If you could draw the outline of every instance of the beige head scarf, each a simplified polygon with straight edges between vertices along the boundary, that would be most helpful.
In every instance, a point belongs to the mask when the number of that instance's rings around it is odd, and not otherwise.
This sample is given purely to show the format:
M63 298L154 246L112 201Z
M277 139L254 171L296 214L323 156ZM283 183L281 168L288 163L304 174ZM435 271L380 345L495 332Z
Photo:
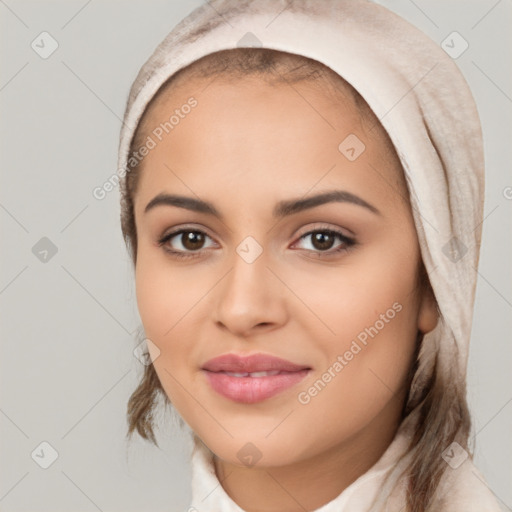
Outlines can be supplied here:
M393 142L405 172L422 256L443 319L434 330L425 336L420 355L420 368L414 381L410 400L414 400L432 369L433 356L437 352L440 357L442 371L455 371L456 378L465 379L481 236L484 192L483 147L479 120L475 104L467 84L451 57L419 30L388 10L367 0L213 0L197 9L177 26L158 47L141 69L130 91L120 141L118 167L129 171L128 154L132 137L145 108L163 83L179 69L210 53L245 46L258 46L302 55L319 61L339 74L361 94L380 120Z

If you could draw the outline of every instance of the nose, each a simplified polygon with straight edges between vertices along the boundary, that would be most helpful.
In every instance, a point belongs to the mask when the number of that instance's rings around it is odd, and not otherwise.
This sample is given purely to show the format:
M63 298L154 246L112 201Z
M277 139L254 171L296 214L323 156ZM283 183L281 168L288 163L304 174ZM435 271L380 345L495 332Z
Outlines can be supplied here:
M277 276L275 271L269 267L267 259L264 252L254 261L250 264L237 254L233 258L233 265L231 269L219 285L216 297L215 321L217 325L239 337L246 337L256 333L275 329L286 323L287 313L285 305L286 288Z

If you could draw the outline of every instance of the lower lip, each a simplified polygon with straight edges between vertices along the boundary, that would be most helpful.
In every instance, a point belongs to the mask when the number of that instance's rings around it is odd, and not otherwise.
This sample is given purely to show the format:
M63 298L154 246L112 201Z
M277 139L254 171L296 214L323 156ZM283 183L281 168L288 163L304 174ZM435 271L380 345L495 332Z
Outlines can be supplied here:
M306 369L301 371L291 372L284 372L280 374L272 376L256 377L233 377L221 372L215 372L205 371L206 376L212 388L221 395L233 401L241 403L256 403L272 397L290 388L303 380L305 376L310 372Z

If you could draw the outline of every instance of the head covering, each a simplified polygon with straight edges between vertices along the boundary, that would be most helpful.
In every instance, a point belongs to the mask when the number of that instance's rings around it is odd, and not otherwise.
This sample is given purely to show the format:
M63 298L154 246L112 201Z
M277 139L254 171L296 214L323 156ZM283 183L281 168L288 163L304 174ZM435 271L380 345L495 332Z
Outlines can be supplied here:
M157 48L141 69L130 91L120 137L118 169L127 169L131 140L146 106L166 80L180 69L213 52L241 47L261 47L302 55L316 60L330 68L352 85L367 102L391 138L404 170L422 256L442 317L436 328L424 337L419 359L420 370L411 390L410 401L417 395L432 369L433 355L438 354L442 371L456 371L455 378L465 379L481 236L484 193L484 169L482 136L477 110L468 85L451 57L418 29L387 9L367 0L212 0L198 8L176 26ZM365 501L350 501L347 490L361 487L361 478L343 493L343 500L336 503L336 510L368 511ZM197 451L196 489L202 485L200 478L212 478L211 469L205 470L206 455ZM209 502L207 510L241 511L223 494L219 502ZM474 502L468 501L465 509L460 495L456 510L473 510ZM390 454L400 446L406 449L403 439L395 439L390 448ZM380 468L373 468L362 480L375 480ZM378 464L389 465L392 458L387 452ZM195 508L203 512L205 505L198 501ZM490 505L484 510L496 510Z

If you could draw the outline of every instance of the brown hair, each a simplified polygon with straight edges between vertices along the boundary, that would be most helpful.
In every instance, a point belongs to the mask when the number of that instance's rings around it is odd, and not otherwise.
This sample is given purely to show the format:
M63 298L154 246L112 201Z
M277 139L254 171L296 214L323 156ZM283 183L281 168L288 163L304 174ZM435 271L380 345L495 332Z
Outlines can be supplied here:
M409 450L415 448L414 457L405 471L408 476L407 512L439 512L438 503L433 497L447 465L440 455L453 441L457 441L462 447L468 450L470 419L466 398L465 381L459 377L456 366L451 367L452 376L440 371L436 350L422 350L422 336L418 336L416 357L410 371L408 382L421 390L413 396L409 394L405 400L402 415L404 419L414 408L419 408L419 418ZM285 83L306 82L317 85L335 95L338 100L347 101L347 96L355 103L365 120L380 128L377 135L386 137L390 151L395 151L392 143L373 112L365 101L355 89L331 69L316 61L302 56L263 48L241 48L217 52L206 56L179 71L163 84L146 109L130 145L130 154L141 145L145 137L145 122L149 112L165 94L168 89L186 79L215 77L219 80L255 76L271 83ZM145 368L141 381L129 399L127 408L128 438L136 429L141 437L158 445L153 431L153 413L159 397L164 399L166 406L171 404L162 387L153 365L149 364ZM136 266L137 240L133 204L141 167L138 163L126 176L121 185L121 222L123 235L133 261ZM421 261L418 276L418 286L430 286L427 273ZM397 179L406 183L402 172ZM409 201L408 195L403 200Z

